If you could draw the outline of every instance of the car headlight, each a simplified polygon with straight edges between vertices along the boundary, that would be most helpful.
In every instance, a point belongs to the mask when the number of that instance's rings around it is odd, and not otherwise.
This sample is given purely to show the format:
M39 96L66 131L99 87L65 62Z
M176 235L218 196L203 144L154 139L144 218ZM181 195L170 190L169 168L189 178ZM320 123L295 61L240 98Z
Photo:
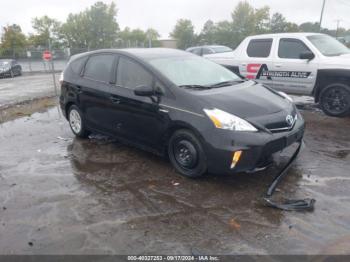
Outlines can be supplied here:
M292 98L290 96L283 92L278 92L279 94L291 102L294 102Z
M255 127L245 120L238 117L232 114L226 112L219 109L213 108L215 109L203 109L207 116L208 116L215 126L217 128L236 131L241 131L256 132L258 131Z

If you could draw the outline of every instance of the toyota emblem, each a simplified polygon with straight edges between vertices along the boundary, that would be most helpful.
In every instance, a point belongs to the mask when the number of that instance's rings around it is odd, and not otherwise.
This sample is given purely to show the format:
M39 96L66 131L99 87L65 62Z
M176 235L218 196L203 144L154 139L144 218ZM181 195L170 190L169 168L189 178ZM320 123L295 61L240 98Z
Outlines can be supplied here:
M292 115L287 115L286 120L287 124L290 126L292 126L294 122L294 119Z

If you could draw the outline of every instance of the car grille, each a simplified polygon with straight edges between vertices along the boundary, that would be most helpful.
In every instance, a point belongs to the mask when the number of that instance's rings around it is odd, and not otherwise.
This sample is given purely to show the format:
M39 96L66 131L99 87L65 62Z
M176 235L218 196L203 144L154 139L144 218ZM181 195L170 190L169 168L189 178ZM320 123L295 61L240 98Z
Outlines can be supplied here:
M266 126L266 127L270 132L275 133L284 132L289 131L293 129L298 119L298 114L297 116L296 112L291 123L287 123L287 121L285 121L281 123L277 123L269 125Z

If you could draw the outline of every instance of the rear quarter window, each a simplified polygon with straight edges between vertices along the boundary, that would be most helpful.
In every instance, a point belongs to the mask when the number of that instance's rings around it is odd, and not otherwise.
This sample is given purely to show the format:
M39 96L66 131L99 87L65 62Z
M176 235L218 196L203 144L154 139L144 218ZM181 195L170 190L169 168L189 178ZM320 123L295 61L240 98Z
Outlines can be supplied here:
M84 73L84 77L90 79L97 81L105 82L109 82L111 78L111 72L113 68L114 60L115 56L112 54L98 54L90 56L85 66Z
M86 56L84 57L82 57L74 60L70 63L70 67L73 72L78 75L80 75L82 71L84 65L88 57Z
M262 58L266 58L269 57L271 51L272 43L273 40L271 39L251 39L249 43L247 49L247 55L250 57Z

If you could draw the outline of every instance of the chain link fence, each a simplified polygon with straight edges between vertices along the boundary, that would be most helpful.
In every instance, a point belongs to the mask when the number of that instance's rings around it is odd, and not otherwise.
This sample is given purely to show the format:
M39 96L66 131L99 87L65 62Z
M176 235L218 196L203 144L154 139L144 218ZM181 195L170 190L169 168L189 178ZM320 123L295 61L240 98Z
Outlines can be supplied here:
M48 49L28 49L24 50L6 50L6 52L1 52L0 59L15 59L20 64L22 68L22 72L45 72L47 73L52 72L52 65L51 60L49 63L42 58L43 52ZM66 65L72 55L89 51L87 48L76 48L74 49L67 48L63 49L55 49L51 50L52 54L52 63L53 61L55 71L62 71Z
M28 49L20 49L16 48L14 49L0 50L0 59L15 59L22 67L22 72L52 72L52 63L46 61L42 59L43 52L48 50L44 48ZM62 71L65 67L71 56L77 54L89 51L93 51L95 49L81 48L64 48L60 49L55 49L51 50L52 54L52 62L54 63L54 67L55 71ZM149 43L147 42L127 41L118 43L117 48L137 48L148 47ZM159 41L153 41L151 46L157 47L161 45Z

